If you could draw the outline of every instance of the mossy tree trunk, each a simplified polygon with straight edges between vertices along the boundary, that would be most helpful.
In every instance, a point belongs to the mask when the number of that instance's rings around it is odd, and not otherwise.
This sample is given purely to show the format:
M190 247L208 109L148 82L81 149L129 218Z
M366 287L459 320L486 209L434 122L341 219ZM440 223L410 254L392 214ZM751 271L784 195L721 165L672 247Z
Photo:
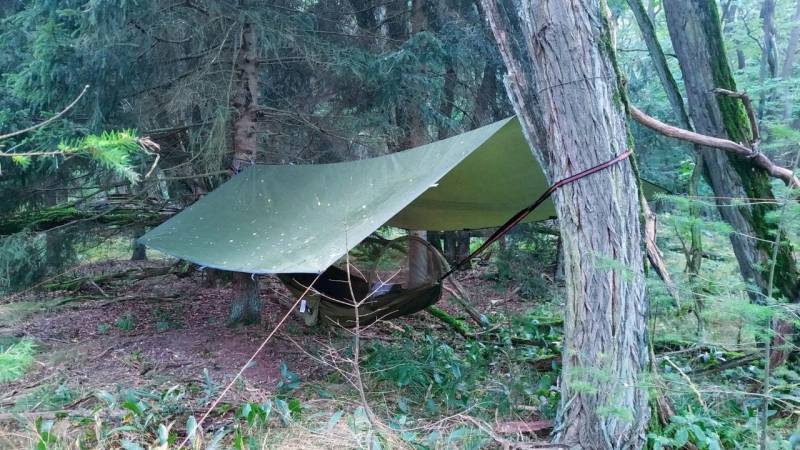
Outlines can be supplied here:
M717 4L714 0L666 0L664 5L670 36L681 67L689 105L689 112L697 133L724 138L737 142L749 142L751 135L746 112L739 99L715 95L714 88L721 88L736 91L736 85L725 53ZM766 292L772 245L778 228L766 217L776 209L769 175L744 158L714 148L702 148L702 159L705 175L715 194L721 216L734 230L730 237L740 270L745 281L760 288L761 292L753 292L752 299L761 301ZM777 258L774 284L778 296L794 301L800 296L800 283L796 264L790 246L781 246ZM734 200L747 198L761 199L754 204Z
M777 225L767 217L777 209L767 172L757 167L745 158L715 149L706 148L702 149L704 172L714 192L721 217L735 230L730 237L742 276L747 283L758 288L750 293L752 301L763 302L765 298L780 297L793 302L800 302L800 278L791 245L780 245L775 258L775 274L772 293L767 292L770 268L772 264L772 243L779 232ZM725 53L718 9L715 0L666 0L664 4L669 31L682 71L689 104L690 115L698 132L739 142L750 142L751 132L745 110L739 99L714 95L713 89L720 88L736 91L736 85ZM792 326L779 320L776 324L776 345L786 342ZM780 344L773 353L771 365L778 365L787 359L788 351ZM753 203L736 199L760 199Z
M555 440L576 449L642 449L650 414L647 391L641 384L647 360L644 277L640 202L633 160L626 161L558 189L554 196L564 250L566 301L560 406L554 432ZM551 183L614 158L631 147L625 107L626 97L616 66L605 2L586 0L530 0L522 1L516 17L502 16L495 0L482 1L507 68L506 89L532 148Z

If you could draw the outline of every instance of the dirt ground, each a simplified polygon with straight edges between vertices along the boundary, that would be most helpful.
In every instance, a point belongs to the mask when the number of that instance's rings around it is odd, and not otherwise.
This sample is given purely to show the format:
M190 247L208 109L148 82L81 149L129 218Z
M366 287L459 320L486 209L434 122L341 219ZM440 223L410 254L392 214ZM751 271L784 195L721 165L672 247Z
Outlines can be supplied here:
M203 382L205 369L215 383L223 384L236 374L286 312L285 304L288 293L277 280L267 277L262 278L261 293L265 305L261 324L231 329L226 323L231 293L227 287L206 287L204 273L196 272L184 279L171 274L134 281L122 281L105 285L84 285L78 293L29 293L0 304L0 343L25 338L32 339L38 346L36 361L24 378L5 386L0 398L0 410L21 410L21 400L45 384L63 384L79 394L65 409L79 405L89 408L95 400L91 394L103 389L112 392L121 388L152 388L170 383ZM340 337L342 331L307 327L293 314L244 372L245 390L265 395L274 390L281 377L282 361L305 381L325 376L325 369L303 351L321 340L328 341ZM514 309L523 305L513 292L497 291L480 282L481 274L478 270L458 275L473 298L474 307L485 314L494 308ZM386 339L402 325L418 328L444 328L443 324L425 313L373 327L365 334L364 339ZM117 261L86 265L77 270L81 274L113 273L139 267L162 267L164 262L144 262ZM459 317L466 317L464 311L442 300L438 305Z

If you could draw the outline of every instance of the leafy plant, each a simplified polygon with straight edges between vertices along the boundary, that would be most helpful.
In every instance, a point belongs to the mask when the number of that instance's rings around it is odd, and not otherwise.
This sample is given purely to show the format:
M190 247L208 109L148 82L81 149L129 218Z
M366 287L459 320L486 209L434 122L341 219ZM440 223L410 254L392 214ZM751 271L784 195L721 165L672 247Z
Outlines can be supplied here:
M690 443L700 450L721 450L723 447L717 430L723 425L715 420L708 417L686 414L684 415L676 415L671 418L671 422L666 426L661 434L650 434L649 437L655 450L667 449L672 448L678 449L683 448Z
M124 314L115 321L115 326L119 329L123 331L128 331L132 330L135 326L135 319L133 315L129 312Z
M11 345L4 349L0 346L0 383L5 383L10 382L22 377L25 373L27 369L33 361L33 356L35 352L35 345L31 340L23 339Z

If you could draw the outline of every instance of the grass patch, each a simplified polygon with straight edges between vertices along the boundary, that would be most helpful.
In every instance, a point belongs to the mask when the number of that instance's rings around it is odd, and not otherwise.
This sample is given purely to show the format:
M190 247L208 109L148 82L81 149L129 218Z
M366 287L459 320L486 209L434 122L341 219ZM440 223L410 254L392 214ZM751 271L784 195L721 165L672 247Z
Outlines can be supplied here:
M5 348L0 348L0 383L6 383L17 380L23 376L30 365L33 361L33 356L35 352L35 346L32 341L26 339L15 343Z

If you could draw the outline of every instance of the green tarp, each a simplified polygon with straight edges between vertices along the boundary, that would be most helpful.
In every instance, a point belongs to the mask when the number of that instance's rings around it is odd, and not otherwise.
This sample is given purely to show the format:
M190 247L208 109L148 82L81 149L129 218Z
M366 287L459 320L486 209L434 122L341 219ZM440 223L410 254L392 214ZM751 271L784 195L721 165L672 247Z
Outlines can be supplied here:
M500 225L543 193L548 185L541 169L531 153L516 118L509 118L478 129L427 145L381 157L342 163L307 165L256 165L245 170L188 208L143 236L139 241L165 253L209 267L249 273L317 273L323 271L383 224L407 229L442 230L487 228ZM528 217L527 221L543 220L556 215L552 202L548 201Z

